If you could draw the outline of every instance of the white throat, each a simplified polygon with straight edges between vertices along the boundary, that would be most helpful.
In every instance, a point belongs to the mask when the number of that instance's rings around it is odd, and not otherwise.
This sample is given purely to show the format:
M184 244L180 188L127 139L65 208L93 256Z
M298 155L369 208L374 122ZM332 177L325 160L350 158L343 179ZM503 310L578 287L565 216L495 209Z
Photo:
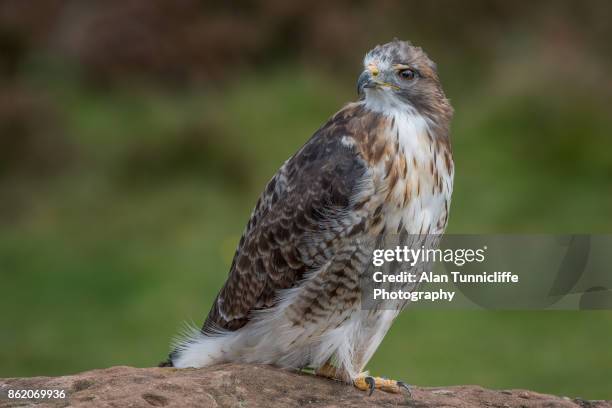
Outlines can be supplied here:
M364 101L365 107L372 111L387 114L398 112L410 112L416 114L416 110L414 107L398 98L386 89L378 89L366 88Z
M427 135L430 131L430 120L419 113L412 105L400 100L392 94L384 90L374 89L366 89L366 94L363 102L365 107L369 110L380 113L393 119L394 127L387 134L391 137L397 137L402 150L406 153L422 156L423 145L427 146Z

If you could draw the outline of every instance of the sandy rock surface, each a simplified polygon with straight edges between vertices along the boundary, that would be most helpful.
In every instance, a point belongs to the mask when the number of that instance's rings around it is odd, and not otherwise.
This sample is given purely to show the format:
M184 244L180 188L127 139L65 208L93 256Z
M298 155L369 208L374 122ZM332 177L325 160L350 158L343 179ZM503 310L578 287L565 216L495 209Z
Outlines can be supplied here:
M269 407L385 407L402 406L419 408L436 407L606 407L612 408L612 401L590 401L549 395L523 390L491 390L472 385L429 388L413 387L411 397L406 394L389 394L379 391L369 396L351 386L305 374L297 374L271 367L228 364L203 369L137 368L121 366L89 371L73 375L58 377L9 378L0 380L0 407L32 406L37 407ZM66 397L62 399L7 399L9 389L18 390L52 389L65 390Z

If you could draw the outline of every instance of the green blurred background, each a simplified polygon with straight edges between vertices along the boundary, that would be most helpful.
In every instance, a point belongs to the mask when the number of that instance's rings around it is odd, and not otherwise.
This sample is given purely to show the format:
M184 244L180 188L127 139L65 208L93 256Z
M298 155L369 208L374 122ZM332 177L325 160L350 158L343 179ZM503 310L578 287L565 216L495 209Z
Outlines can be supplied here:
M186 321L200 325L228 270L235 246L260 191L277 168L333 113L354 97L363 54L372 46L399 36L422 46L438 64L443 85L457 112L452 126L456 176L449 232L564 232L603 233L612 231L612 47L612 5L607 1L463 1L289 2L273 0L259 2L135 1L2 0L0 12L0 376L56 375L119 364L153 366L166 356L169 342ZM369 366L370 371L421 385L475 384L501 388L521 387L570 396L612 398L612 312L505 312L420 310L401 314Z

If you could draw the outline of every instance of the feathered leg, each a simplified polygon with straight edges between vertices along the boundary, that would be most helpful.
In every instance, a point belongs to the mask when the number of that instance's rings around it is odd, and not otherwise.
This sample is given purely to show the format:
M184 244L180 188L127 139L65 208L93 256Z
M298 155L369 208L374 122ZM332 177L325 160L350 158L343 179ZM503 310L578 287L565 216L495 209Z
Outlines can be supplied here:
M360 371L364 369L367 363L371 358L399 312L398 310L373 311L364 311L364 321L362 327L363 332L354 356L354 364ZM399 393L406 390L410 396L410 389L408 385L401 381L393 380L382 377L370 376L367 371L361 373L352 379L353 385L357 388L363 391L369 391L370 396L376 388L391 393Z

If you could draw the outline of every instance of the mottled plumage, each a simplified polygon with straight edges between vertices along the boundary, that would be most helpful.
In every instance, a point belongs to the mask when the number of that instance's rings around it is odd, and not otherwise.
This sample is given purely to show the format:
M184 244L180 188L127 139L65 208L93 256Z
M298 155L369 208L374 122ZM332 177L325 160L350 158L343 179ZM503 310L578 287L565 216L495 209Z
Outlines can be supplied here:
M449 138L449 126L452 110L441 88L434 65L421 49L404 42L395 41L371 50L364 59L365 70L359 81L360 100L344 107L317 131L308 142L283 165L266 186L257 203L240 241L226 282L216 298L202 330L190 334L178 343L170 358L175 367L203 366L226 361L266 363L292 368L308 366L318 368L333 361L337 377L347 381L355 379L379 345L400 309L362 310L360 280L368 265L373 247L378 240L389 234L442 234L447 224L453 177L453 163Z

